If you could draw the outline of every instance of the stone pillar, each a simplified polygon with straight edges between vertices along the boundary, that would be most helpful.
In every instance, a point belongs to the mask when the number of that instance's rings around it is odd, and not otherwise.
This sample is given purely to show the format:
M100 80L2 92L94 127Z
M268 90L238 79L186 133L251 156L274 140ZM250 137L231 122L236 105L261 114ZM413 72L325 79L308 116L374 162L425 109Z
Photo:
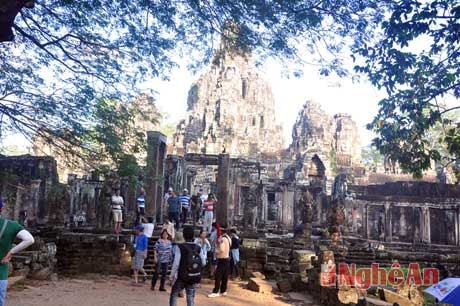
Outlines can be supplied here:
M163 191L164 163L166 152L166 143L167 139L166 136L159 132L147 132L147 141L148 145L147 152L146 187L146 216L153 216L156 220L156 222L162 222L162 201L164 190Z
M391 207L392 207L390 203L385 203L385 241L387 242L391 242L392 240L392 214Z
M366 203L365 206L363 208L363 238L368 238L369 235L368 230L369 232L368 225L368 206Z
M293 218L294 204L294 192L290 190L288 186L284 186L283 191L282 199L281 212L281 219L282 225L286 228L290 230L293 230L294 222L293 223L294 217Z
M218 201L217 205L215 209L216 213L216 221L222 226L227 227L229 223L228 216L229 198L229 188L230 168L231 162L229 154L220 154L219 156L217 182L217 197Z
M422 208L421 227L422 237L422 241L426 243L431 243L431 236L430 221L431 223L430 216L430 211L429 207L426 206Z

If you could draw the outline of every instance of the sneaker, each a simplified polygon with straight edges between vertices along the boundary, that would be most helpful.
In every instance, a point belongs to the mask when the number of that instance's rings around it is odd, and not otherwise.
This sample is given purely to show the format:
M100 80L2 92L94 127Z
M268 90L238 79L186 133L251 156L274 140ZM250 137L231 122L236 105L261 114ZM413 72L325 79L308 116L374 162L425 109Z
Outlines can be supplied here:
M159 291L165 292L168 291L164 288L160 288Z
M208 294L208 298L211 298L220 297L220 294L218 293L210 293L212 294Z
M223 296L227 296L227 292L224 292L220 294Z

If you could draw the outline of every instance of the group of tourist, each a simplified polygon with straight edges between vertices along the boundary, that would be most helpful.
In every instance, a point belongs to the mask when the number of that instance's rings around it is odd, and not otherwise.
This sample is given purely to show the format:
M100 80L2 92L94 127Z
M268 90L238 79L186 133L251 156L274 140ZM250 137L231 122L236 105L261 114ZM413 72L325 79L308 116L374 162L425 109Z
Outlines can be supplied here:
M220 227L218 223L212 223L210 236L203 228L197 238L194 237L194 230L192 226L184 226L182 231L177 231L172 223L167 219L160 232L160 236L154 245L153 261L155 265L155 269L151 283L151 290L156 290L158 281L160 279L158 290L164 292L166 290L168 268L172 267L168 283L171 287L170 298L170 306L177 305L177 297L184 297L182 292L185 288L186 299L188 306L194 305L195 287L199 285L201 278L209 273L210 277L215 279L214 289L207 297L212 298L226 295L228 279L235 277L239 278L238 266L239 260L239 250L240 240L235 229L228 231ZM133 273L134 277L133 284L138 285L147 280L147 274L143 268L144 262L148 255L148 236L144 233L145 229L141 223L135 226L136 235L135 244L135 252L132 262ZM138 276L142 274L142 280Z

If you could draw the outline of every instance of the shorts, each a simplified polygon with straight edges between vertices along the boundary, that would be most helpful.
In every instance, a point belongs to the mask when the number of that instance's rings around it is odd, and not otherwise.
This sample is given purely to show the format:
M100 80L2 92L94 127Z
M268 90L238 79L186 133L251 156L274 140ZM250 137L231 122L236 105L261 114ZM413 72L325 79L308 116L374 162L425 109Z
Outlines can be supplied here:
M145 215L145 208L143 207L139 207L139 210L138 215L143 216Z
M122 210L114 209L112 211L113 217L113 221L117 223L117 222L121 222L123 221L122 216Z
M133 258L132 259L132 269L137 270L139 270L143 268L144 264L144 260L145 260L144 256L144 252L139 252L137 250Z

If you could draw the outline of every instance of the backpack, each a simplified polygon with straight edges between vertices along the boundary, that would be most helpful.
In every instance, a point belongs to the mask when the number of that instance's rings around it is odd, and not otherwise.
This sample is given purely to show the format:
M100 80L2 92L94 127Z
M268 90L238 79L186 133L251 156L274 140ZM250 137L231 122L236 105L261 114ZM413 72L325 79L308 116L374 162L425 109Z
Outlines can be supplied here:
M179 245L181 256L178 274L179 279L186 284L195 284L201 282L201 277L202 261L200 255L201 247L198 245L190 243L184 243Z

